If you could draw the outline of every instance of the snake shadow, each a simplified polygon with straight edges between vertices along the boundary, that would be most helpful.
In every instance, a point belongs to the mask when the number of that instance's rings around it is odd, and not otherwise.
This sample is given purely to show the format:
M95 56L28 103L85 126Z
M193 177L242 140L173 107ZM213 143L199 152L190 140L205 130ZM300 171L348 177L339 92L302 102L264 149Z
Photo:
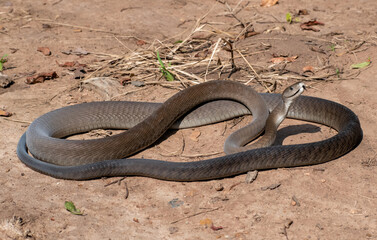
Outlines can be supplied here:
M276 139L273 145L283 145L283 142L287 137L296 135L304 133L316 133L321 131L321 128L312 124L301 124L299 125L291 125L278 130L277 133Z
M304 133L316 133L321 131L321 128L312 124L300 124L298 125L291 125L278 130L277 135L275 141L273 145L283 145L283 142L287 137L296 135ZM177 133L178 130L173 129L169 129L164 135L153 144L150 146L155 146L166 140L171 136Z

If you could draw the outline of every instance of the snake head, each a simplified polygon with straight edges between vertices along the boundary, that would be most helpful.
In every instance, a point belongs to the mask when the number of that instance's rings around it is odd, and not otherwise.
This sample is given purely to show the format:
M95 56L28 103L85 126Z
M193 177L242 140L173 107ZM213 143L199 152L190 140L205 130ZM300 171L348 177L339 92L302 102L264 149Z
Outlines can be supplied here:
M286 88L282 94L282 97L284 101L288 101L290 102L292 101L301 95L306 88L305 89L305 84L301 82L298 82Z

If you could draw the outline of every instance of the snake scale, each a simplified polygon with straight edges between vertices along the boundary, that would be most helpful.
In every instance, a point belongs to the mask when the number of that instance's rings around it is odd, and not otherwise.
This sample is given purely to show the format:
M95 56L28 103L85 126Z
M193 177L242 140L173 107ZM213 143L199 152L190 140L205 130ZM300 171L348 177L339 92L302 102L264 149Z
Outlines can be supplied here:
M338 131L337 135L321 141L303 144L271 146L254 149L242 147L251 140L249 135L263 131L269 112L282 103L281 94L258 94L251 88L237 82L220 80L203 83L186 89L174 95L164 103L122 102L97 102L80 104L66 107L47 113L36 119L20 139L17 148L17 153L21 161L29 167L44 174L57 178L81 180L109 176L135 175L175 181L194 181L221 178L235 175L254 170L301 166L324 163L342 156L357 146L362 139L362 131L358 117L348 108L335 102L313 97L299 96L287 110L287 117L326 125ZM204 125L252 113L254 121L243 129L238 130L229 137L239 150L225 149L228 155L205 160L190 162L171 162L158 160L125 158L151 145L170 128L184 128ZM60 138L98 128L129 129L123 133L106 138L91 140L68 140ZM241 136L248 140L239 140Z

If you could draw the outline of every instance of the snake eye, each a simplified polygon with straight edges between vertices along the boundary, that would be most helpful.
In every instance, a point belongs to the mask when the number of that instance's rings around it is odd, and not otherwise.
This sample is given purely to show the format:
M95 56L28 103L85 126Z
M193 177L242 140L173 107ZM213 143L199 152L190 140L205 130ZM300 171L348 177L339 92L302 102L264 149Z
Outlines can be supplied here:
M291 85L290 90L293 90L293 87Z

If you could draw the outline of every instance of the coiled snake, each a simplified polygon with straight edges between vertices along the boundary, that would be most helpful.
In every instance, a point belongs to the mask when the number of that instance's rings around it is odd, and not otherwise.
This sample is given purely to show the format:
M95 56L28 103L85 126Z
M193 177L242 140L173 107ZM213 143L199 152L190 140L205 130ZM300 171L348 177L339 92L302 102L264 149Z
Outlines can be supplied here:
M321 163L335 159L349 152L359 144L362 138L362 132L358 118L350 109L338 103L314 97L300 96L294 101L288 100L289 104L282 103L282 96L278 94L258 94L251 88L236 82L219 80L196 85L178 93L162 104L156 103L126 102L94 102L65 107L45 114L34 121L19 141L17 151L20 160L29 167L42 173L58 178L79 180L110 176L138 175L167 180L182 181L195 181L227 177L253 170L301 166ZM171 127L182 128L197 126L220 121L250 113L254 114L252 123L232 134L226 142L224 151L231 154L211 159L191 162L171 162L149 159L140 159L124 158L147 147L153 143ZM269 112L277 107L282 109L268 118L265 136L260 141L272 142L277 127L285 116L282 112L287 111L287 117L324 124L338 131L337 135L322 141L303 144L264 147L255 149L243 146L252 140L252 136L262 132ZM130 129L122 133L111 137L92 140L68 140L59 138L97 128ZM287 98L301 94L303 85L298 83L285 90ZM33 156L28 155L29 150Z

